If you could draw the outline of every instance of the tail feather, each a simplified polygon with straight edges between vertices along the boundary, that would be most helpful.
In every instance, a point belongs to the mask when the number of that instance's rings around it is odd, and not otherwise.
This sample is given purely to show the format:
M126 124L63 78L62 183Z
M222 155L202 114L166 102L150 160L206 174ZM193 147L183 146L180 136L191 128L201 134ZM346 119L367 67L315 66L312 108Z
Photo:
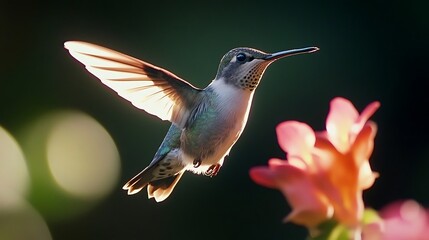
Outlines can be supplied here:
M160 179L154 180L153 181L154 177L152 173L154 166L150 166L146 168L126 183L123 187L123 189L128 191L128 195L132 195L137 193L141 191L144 187L148 186L148 198L154 198L158 202L165 200L171 193L178 182L184 173L184 169L173 176Z
M173 176L148 183L147 192L148 190L148 198L155 198L156 202L160 202L165 200L171 193L178 182L181 178L184 172L185 171L182 171L177 174Z
M149 167L147 167L138 174L135 176L125 184L122 188L123 190L127 190L128 191L128 195L132 195L137 193L143 189L151 180L153 176L151 175L153 174L148 174L149 172Z

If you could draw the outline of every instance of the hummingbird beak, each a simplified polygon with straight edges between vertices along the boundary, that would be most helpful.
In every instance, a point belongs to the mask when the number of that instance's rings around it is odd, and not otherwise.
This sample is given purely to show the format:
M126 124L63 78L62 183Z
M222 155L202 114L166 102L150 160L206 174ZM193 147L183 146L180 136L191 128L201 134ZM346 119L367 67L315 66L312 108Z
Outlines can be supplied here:
M276 53L270 54L263 58L261 59L265 60L272 61L282 58L295 55L306 53L311 53L319 50L319 48L315 47L308 47L306 48L294 49L290 50L282 51Z

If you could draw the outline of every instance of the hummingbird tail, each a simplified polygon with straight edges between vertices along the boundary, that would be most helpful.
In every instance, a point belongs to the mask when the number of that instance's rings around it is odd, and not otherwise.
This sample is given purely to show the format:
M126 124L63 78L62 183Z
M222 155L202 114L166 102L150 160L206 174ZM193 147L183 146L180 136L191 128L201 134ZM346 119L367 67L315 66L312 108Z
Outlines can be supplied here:
M154 159L151 164L130 180L123 186L123 189L128 191L129 195L135 194L142 190L144 187L148 186L148 198L154 198L158 202L165 200L171 193L185 171L185 169L181 162L177 157L177 151L170 151L163 155L157 153Z
M127 190L128 191L128 195L132 195L137 193L141 191L148 183L149 182L148 180L144 178L145 170L144 170L135 176L125 184L122 188L123 190Z
M123 190L127 190L128 191L128 195L132 195L137 193L141 191L144 187L146 187L153 177L152 173L155 167L156 166L148 166L126 183L122 188Z
M182 171L177 174L173 176L158 180L153 181L148 184L148 189L147 187L148 194L148 198L155 198L156 202L160 202L165 200L171 193L178 182L181 178L184 172L185 171Z
M157 180L152 180L152 175L147 173L149 173L148 169L145 169L142 171L126 183L123 187L124 190L127 190L129 195L135 194L141 191L144 187L148 186L148 198L154 198L158 202L165 200L171 193L178 182L182 176L185 170L180 171L176 175L169 177L164 178Z

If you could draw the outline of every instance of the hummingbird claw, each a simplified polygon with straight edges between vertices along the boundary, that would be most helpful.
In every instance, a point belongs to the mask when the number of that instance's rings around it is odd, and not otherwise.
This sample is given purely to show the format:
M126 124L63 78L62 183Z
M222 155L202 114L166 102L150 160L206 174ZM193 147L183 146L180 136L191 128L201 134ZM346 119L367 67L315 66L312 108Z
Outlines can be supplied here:
M195 159L194 159L193 163L193 167L196 168L198 168L201 164L202 163L201 159L197 158Z
M220 169L221 165L219 164L214 164L216 165L211 165L205 173L206 176L208 176L212 177L217 175Z

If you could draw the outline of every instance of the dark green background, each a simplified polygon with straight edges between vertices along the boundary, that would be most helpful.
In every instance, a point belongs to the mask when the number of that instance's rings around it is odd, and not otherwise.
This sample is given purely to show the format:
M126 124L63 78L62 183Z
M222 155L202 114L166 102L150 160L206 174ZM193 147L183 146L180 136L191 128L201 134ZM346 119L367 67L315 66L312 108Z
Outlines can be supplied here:
M0 48L1 52L0 81L0 124L15 135L39 117L54 110L77 109L89 114L99 121L110 133L118 146L122 163L121 181L111 195L78 217L61 221L45 216L54 239L303 239L306 234L305 229L292 224L284 224L280 221L290 210L279 191L262 188L251 181L247 173L252 166L265 165L270 157L285 157L277 144L275 126L285 120L301 120L317 130L323 130L330 100L337 95L350 99L360 111L370 102L377 100L381 102L381 108L372 119L378 124L379 128L371 161L373 168L381 174L374 186L364 194L366 204L377 209L397 199L412 198L427 206L429 202L428 184L429 178L428 105L429 73L428 66L429 18L427 1L333 1L321 3L316 1L266 1L256 2L242 1L184 2L152 1L0 2ZM186 174L169 199L159 204L147 199L146 192L131 197L121 190L122 184L150 162L169 125L137 109L108 89L92 76L63 49L63 42L69 40L82 40L113 48L165 68L200 87L204 87L214 78L220 58L230 49L240 46L253 47L269 52L309 46L318 46L321 50L315 54L298 56L278 61L268 69L256 93L247 128L233 149L218 176L214 178Z

